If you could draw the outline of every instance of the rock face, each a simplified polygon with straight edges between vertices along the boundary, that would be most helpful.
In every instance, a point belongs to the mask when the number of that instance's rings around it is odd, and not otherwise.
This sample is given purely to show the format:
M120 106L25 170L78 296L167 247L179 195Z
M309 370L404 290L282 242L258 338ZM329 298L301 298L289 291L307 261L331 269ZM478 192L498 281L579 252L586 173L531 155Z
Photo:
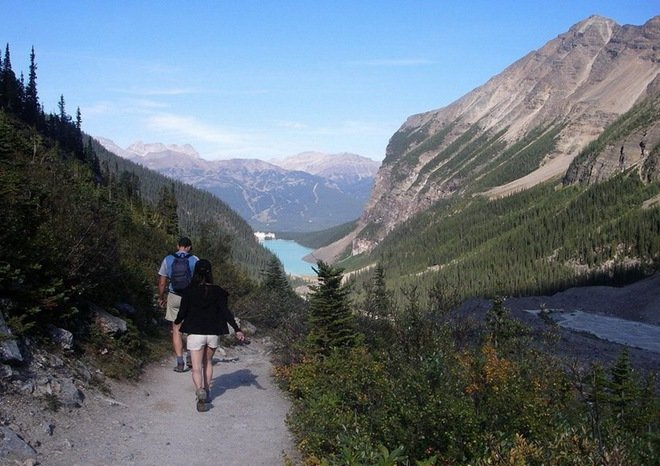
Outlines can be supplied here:
M461 194L505 195L551 179L563 178L575 157L608 127L637 103L658 95L660 86L660 16L653 18L642 26L621 26L607 18L592 16L511 65L498 75L445 108L411 116L390 139L383 164L377 175L375 186L353 241L353 254L369 250L399 224L440 200ZM633 165L646 166L647 177L657 176L657 162L645 160L659 140L657 124L639 128L627 138L608 148L609 154L592 163L598 169L578 172L574 181L597 182ZM623 163L618 162L621 144L625 154ZM647 152L643 156L639 144L644 139Z

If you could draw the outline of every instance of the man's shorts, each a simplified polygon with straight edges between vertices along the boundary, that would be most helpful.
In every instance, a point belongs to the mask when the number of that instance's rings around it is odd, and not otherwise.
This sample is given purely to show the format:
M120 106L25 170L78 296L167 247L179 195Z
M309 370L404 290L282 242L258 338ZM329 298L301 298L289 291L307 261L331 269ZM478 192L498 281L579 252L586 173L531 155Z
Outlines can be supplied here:
M181 296L175 294L170 292L167 296L166 312L165 319L168 321L173 322L176 320L180 306L181 300Z
M188 334L187 339L187 350L201 350L205 345L213 349L217 348L219 343L219 339L218 335L210 335Z

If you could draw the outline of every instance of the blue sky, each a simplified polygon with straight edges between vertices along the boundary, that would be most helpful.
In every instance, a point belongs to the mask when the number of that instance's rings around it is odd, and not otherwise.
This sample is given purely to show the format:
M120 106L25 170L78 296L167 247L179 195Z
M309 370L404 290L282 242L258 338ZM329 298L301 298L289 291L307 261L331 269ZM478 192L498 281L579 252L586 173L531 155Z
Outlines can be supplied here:
M311 150L329 153L351 152L382 161L388 140L410 115L446 106L516 61L594 13L624 24L640 25L660 12L658 0L450 1L395 1L325 0L155 1L61 1L3 0L0 4L0 45L9 43L13 70L28 75L30 47L35 46L39 96L46 112L56 112L60 95L64 96L67 112L73 116L79 106L82 113L84 132L108 138L125 148L134 141L190 144L206 159L250 158L271 159Z

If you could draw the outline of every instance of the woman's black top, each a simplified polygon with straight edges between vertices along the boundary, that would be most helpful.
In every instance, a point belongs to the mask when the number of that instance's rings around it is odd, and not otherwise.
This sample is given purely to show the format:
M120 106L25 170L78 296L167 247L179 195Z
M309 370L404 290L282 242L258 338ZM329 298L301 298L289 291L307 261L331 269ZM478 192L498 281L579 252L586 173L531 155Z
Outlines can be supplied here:
M180 328L181 332L189 334L214 335L221 335L229 333L228 323L236 332L241 330L228 306L228 292L219 286L211 284L191 284L182 294L181 302L175 324L183 323Z

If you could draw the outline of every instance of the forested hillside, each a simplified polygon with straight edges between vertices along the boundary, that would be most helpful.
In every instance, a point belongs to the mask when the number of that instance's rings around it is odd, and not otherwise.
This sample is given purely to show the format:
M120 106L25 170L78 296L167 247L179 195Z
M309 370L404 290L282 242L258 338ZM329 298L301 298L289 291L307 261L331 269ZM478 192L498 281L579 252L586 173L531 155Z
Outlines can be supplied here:
M224 240L231 253L232 258L248 272L251 278L257 279L270 260L272 254L260 245L256 239L250 226L233 210L218 198L205 190L174 180L110 152L94 139L90 137L90 144L103 166L111 176L124 180L139 197L148 203L156 205L168 199L176 203L177 209L178 229L193 236L198 236L212 228L216 234L225 234Z
M71 333L79 351L86 345L110 345L118 351L105 361L125 375L138 370L148 353L146 335L154 335L161 312L154 304L157 270L164 255L174 249L179 234L192 237L196 254L211 260L218 269L217 280L232 293L235 302L245 299L258 288L264 271L275 258L257 243L248 225L225 205L208 193L172 181L105 152L82 131L82 115L78 109L74 118L67 113L64 96L59 99L58 114L45 114L38 98L35 53L31 54L27 85L14 74L8 45L0 65L0 189L7 223L0 233L3 247L0 257L0 299L4 303L3 314L12 333L19 336L44 336L59 328ZM128 331L119 342L94 333L90 323L101 310L128 319ZM117 309L131 309L126 316Z
M594 183L578 183L579 176L572 173L590 173L589 166L604 167L609 163L603 155L607 148L619 148L622 140L631 139L634 133L652 133L660 124L660 107L656 96L639 104L620 118L576 158L564 181L551 181L506 197L491 199L478 194L478 185L466 195L439 202L432 208L415 216L394 230L369 254L358 255L339 262L343 266L356 270L376 262L382 263L391 285L413 284L421 289L423 297L438 282L443 282L455 290L460 299L477 296L549 294L571 286L601 284L620 284L660 271L660 177L657 170L660 148L658 144L646 149L647 154L643 161L625 168L613 164L609 177Z

